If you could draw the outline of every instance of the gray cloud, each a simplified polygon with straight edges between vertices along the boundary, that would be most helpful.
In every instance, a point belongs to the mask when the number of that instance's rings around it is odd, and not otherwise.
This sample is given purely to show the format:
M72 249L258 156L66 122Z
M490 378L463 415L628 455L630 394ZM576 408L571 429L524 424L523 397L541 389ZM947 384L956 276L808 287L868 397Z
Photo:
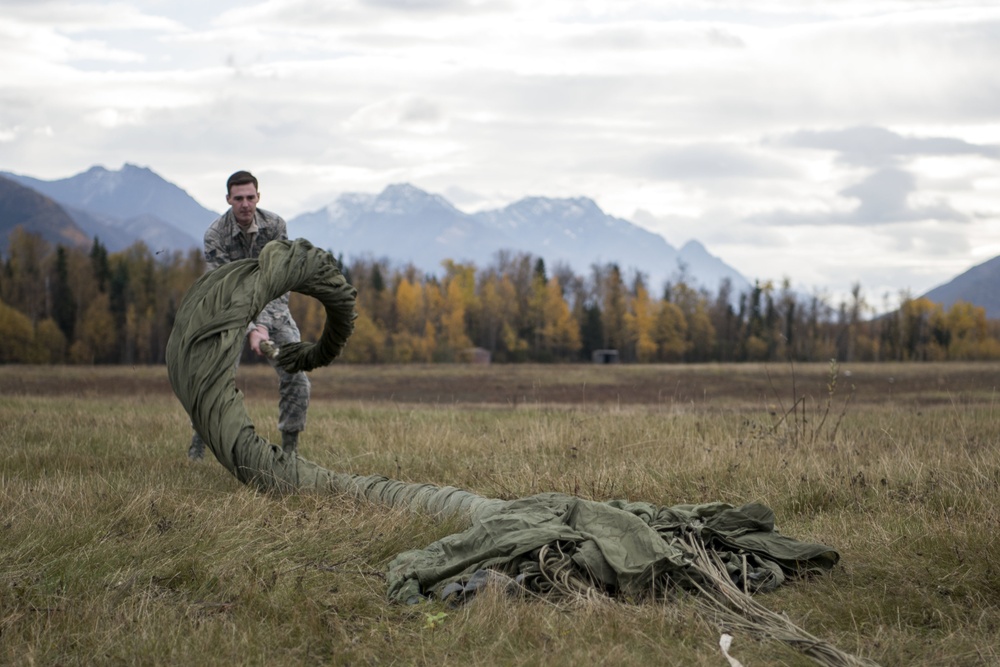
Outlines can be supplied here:
M705 179L709 180L743 178L787 178L796 176L796 171L783 162L739 148L718 144L699 144L662 149L651 153L640 159L639 166L642 172L651 178L684 181Z
M878 171L870 175L861 182L841 191L840 195L859 200L859 205L849 217L854 223L865 224L879 224L933 219L940 221L967 222L968 217L943 201L935 205L913 207L908 201L909 195L917 191L916 178L909 172L891 168Z
M4 0L4 19L21 22L25 25L37 25L49 28L55 27L66 33L84 33L90 31L99 31L103 32L143 30L174 31L181 29L181 24L174 19L147 12L126 3L86 2L76 2L72 0Z
M803 225L825 226L829 225L872 226L928 220L947 222L967 222L970 218L965 214L956 210L944 201L932 205L914 206L909 201L910 195L918 191L916 178L909 172L894 168L886 168L871 173L860 182L842 190L838 194L858 202L857 206L846 212L838 211L802 213L778 210L748 217L747 221L756 224L768 224L788 226Z
M736 33L720 28L687 27L679 28L671 25L666 29L653 23L633 23L610 27L594 26L585 33L568 38L564 42L568 47L589 50L600 49L632 51L653 49L658 50L679 50L704 47L734 49L744 49L747 45Z
M379 9L410 11L427 11L431 12L469 9L470 3L464 0L362 0L359 4Z
M969 253L970 245L967 238L939 225L935 226L913 224L911 228L904 225L902 233L894 233L885 237L887 249L894 254L898 253L902 255L917 254L929 259L936 259L958 256Z
M855 166L881 167L896 164L902 159L923 156L946 156L975 155L992 159L1000 159L1000 146L972 144L963 140L947 137L922 137L904 136L881 127L864 126L828 131L801 130L781 138L775 143L791 147L830 150L838 153L838 161Z
M993 194L1000 147L993 145L1000 88L993 71L1000 52L1000 10L985 3L946 6L929 0L821 0L803 8L772 0L746 11L730 2L652 3L640 0L534 3L524 0L266 0L203 2L8 0L0 20L0 137L5 169L47 178L69 176L94 164L145 163L214 207L223 206L218 179L244 165L267 177L268 204L289 215L320 204L328 191L378 191L387 183L406 181L449 194L467 206L498 205L526 195L591 197L616 216L646 207L672 242L692 237L739 257L757 272L812 276L834 283L891 255L882 282L894 271L907 283L906 266L945 273L954 267L931 261L933 253L967 254L970 262L1000 246ZM816 255L839 244L850 247L820 263ZM899 132L907 127L930 128L917 137ZM967 217L989 219L992 224L967 224Z

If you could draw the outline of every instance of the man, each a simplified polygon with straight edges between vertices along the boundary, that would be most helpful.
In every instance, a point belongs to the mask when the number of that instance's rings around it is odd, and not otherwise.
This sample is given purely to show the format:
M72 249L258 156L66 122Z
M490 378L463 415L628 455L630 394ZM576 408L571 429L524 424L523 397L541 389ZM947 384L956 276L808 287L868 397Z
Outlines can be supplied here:
M258 257L262 248L270 241L287 239L286 223L280 216L257 207L260 196L257 179L248 171L237 171L228 178L226 200L231 209L210 225L204 236L204 253L209 271L234 260ZM299 433L304 429L310 394L310 382L304 372L289 374L269 359L279 377L279 420L278 427L282 434L282 446L285 454L295 454ZM300 340L300 332L290 313L287 293L269 303L247 330L250 347L258 356L262 355L260 345L262 341L271 340L279 347ZM190 460L203 459L205 445L198 434L194 432L188 453Z

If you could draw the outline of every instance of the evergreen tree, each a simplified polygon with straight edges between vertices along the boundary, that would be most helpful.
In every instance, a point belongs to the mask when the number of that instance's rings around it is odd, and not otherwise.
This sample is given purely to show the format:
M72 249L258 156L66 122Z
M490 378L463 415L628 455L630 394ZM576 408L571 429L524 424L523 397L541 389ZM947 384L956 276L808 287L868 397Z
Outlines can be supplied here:
M604 348L604 328L601 307L597 304L591 304L584 307L583 312L583 320L580 326L581 351L585 358L590 359L594 351Z
M110 279L110 266L106 247L101 244L98 237L95 236L90 253L91 264L98 288L100 292L106 292Z
M67 340L72 340L77 316L77 305L69 281L67 250L60 244L56 249L56 258L51 282L52 288L52 317Z

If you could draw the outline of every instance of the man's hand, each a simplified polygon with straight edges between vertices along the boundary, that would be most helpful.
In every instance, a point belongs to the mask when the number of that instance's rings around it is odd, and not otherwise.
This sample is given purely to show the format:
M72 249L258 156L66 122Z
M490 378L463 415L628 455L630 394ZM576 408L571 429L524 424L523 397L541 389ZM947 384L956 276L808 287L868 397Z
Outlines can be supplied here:
M257 325L249 334L249 341L251 349L259 356L264 356L260 348L260 343L266 340L270 340L268 329L261 325Z

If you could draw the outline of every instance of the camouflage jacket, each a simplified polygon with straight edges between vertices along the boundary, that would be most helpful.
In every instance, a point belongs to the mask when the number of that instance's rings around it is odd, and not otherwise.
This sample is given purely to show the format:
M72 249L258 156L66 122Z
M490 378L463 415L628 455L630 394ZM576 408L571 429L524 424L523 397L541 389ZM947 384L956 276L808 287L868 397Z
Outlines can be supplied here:
M235 260L257 258L262 248L272 240L287 240L287 229L285 220L273 212L257 208L255 221L246 233L241 230L231 209L211 224L204 235L204 255L209 271ZM269 331L273 331L291 318L288 306L289 297L287 293L268 303L253 323L265 326Z

